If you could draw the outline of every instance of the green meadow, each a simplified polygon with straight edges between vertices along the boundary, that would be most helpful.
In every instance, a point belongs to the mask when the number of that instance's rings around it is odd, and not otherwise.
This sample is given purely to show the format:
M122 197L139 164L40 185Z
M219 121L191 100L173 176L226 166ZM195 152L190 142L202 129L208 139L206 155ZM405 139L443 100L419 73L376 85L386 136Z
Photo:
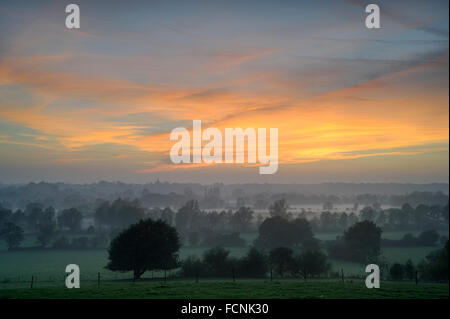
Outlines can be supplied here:
M0 289L6 289L28 287L32 275L34 278L36 287L43 286L62 285L65 277L65 267L69 264L76 264L80 266L82 280L88 280L96 281L99 271L103 280L115 280L128 279L132 277L131 273L112 272L104 268L108 260L108 251L103 249L69 250L58 250L48 249L7 251L4 246L0 248ZM416 264L437 247L389 247L382 250L383 255L390 264L398 262L403 263L410 259ZM364 276L365 265L337 260L331 260L333 271L340 272L342 268L346 277ZM192 255L200 255L208 248L204 247L197 247L183 246L180 250L180 259ZM230 252L231 256L240 257L247 252L248 247L226 247ZM315 236L322 240L330 240L336 238L337 233L320 233ZM386 238L397 239L403 236L405 232L387 232L382 235ZM257 233L246 233L241 235L249 245L257 237ZM148 279L162 277L162 273L154 272L147 272L143 277ZM33 238L27 237L25 243L31 247L34 243ZM175 270L167 274L173 277Z
M429 299L448 298L448 284L421 284L385 282L381 282L380 289L367 289L363 280L353 280L344 282L315 280L305 282L300 280L255 281L201 281L197 283L190 281L172 281L164 283L159 281L155 282L143 281L134 283L130 282L107 282L98 287L93 283L83 285L78 289L68 289L61 286L57 287L9 289L0 289L0 298L63 298L67 299L86 298L161 298L165 299L180 298L198 299L207 298L264 298L275 299L279 298L294 299L308 298L339 299L359 299L400 298L404 299L425 298Z

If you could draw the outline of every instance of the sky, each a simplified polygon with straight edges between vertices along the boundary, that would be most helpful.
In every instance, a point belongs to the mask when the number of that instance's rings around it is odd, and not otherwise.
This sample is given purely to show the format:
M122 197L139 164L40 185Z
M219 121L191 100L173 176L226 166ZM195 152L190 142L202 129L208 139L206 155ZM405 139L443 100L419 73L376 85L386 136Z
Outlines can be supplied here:
M85 183L106 180L119 180L127 182L148 182L156 179L181 182L224 183L254 182L271 183L369 182L407 182L416 183L449 182L449 32L448 1L236 1L72 1L80 6L80 29L66 29L65 1L0 1L0 182L7 183L38 181ZM278 128L279 168L274 175L260 175L256 166L245 164L172 164L168 154L174 143L169 140L171 130L178 127L192 128L192 120L201 120L204 128ZM381 13L381 29L365 28L365 6L370 3L378 3Z

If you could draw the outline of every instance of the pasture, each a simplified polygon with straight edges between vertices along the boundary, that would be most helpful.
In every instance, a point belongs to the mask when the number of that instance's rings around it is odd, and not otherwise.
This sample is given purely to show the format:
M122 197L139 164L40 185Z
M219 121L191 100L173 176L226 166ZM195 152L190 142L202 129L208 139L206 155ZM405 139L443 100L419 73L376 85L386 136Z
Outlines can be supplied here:
M30 279L34 275L35 287L50 286L62 286L64 282L66 265L74 263L80 266L82 280L96 281L100 271L102 281L131 279L131 273L112 272L104 268L108 260L108 254L106 249L66 250L41 249L33 250L23 250L8 252L3 245L0 249L0 289L24 288L29 286ZM397 262L403 263L410 259L416 264L424 258L430 252L439 247L389 247L382 249L382 253L390 264ZM360 277L365 276L365 265L356 263L337 260L330 260L333 272L340 272L342 268L346 277ZM208 247L197 247L183 246L180 251L180 258L182 259L190 255L201 255ZM247 252L248 247L226 247L230 251L231 256L240 257ZM257 237L257 233L246 233L241 235L249 245ZM315 237L324 240L329 240L334 238L339 234L333 233L318 234ZM405 234L401 232L383 233L384 238L400 238ZM148 272L142 277L148 279L162 277L162 273L154 272ZM31 247L34 243L33 238L27 236L25 243ZM175 271L167 273L170 278Z
M94 283L82 284L79 289L68 289L61 286L30 289L25 288L19 289L0 289L0 298L131 298L135 299L144 298L182 299L223 298L239 298L300 299L304 298L313 299L366 299L393 298L412 299L416 298L429 299L448 298L449 293L447 284L422 284L416 285L412 283L382 282L379 289L367 289L363 280L353 280L344 282L315 280L309 281L294 280L260 281L253 280L232 282L218 281L202 281L197 283L190 281L172 281L165 283L152 281L128 282L106 282L99 287Z

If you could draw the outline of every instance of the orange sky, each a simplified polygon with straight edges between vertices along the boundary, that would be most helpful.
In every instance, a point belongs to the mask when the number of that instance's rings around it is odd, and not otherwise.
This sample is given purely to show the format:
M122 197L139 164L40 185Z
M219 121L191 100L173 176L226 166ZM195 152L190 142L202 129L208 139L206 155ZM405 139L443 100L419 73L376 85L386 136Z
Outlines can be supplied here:
M386 29L374 35L361 27L358 31L350 31L359 21L332 19L325 25L311 27L306 21L309 33L287 34L282 27L292 26L275 15L270 26L253 16L261 31L248 22L242 22L243 33L236 34L231 26L226 34L219 21L208 30L204 22L192 22L192 12L181 13L175 24L188 24L183 35L164 25L149 32L149 43L144 42L142 25L105 27L93 23L96 9L87 12L85 32L69 32L57 23L58 6L52 4L47 19L30 19L27 25L14 25L12 16L30 14L12 7L5 11L13 32L6 38L8 49L0 52L0 146L5 156L0 160L1 172L5 180L83 180L114 179L143 180L158 177L176 180L219 181L240 181L258 179L255 167L243 169L227 165L215 170L170 164L168 155L173 142L169 141L170 131L177 126L191 129L193 119L202 120L204 127L278 128L280 174L265 178L264 182L353 180L358 181L448 181L449 106L448 101L448 40L422 31L422 25L406 27L394 19L384 23ZM347 4L345 14L359 9ZM266 28L283 35L275 39ZM178 173L193 169L195 174ZM323 38L325 34L342 40ZM381 166L367 158L378 159ZM215 42L221 35L224 43Z

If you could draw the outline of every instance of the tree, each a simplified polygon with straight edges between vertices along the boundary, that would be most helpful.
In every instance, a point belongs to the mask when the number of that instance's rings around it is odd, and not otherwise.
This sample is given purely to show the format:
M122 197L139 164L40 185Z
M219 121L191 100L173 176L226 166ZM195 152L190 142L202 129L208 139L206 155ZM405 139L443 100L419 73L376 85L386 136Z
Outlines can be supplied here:
M106 268L115 271L133 271L134 279L139 279L146 270L158 270L174 268L177 263L178 256L177 253L180 247L179 237L176 230L171 226L161 220L154 221L150 219L142 220L123 231L116 237L112 241L109 250L109 262Z
M216 247L208 250L204 252L203 257L203 261L205 265L207 271L209 275L220 276L228 276L231 272L231 266L230 261L228 256L230 252L226 250L222 247Z
M63 228L65 227L69 228L72 232L80 230L83 216L82 213L75 208L69 208L71 209L66 209L62 211L60 215L58 216L58 220L59 226Z
M190 232L188 236L188 241L190 246L194 246L198 245L198 244L200 240L199 233L197 232Z
M438 281L444 281L448 282L449 278L449 243L448 240L444 248L434 251L427 255L425 260L419 263L418 268L422 278L429 280Z
M108 226L114 228L120 228L127 227L132 224L137 222L140 220L145 218L145 211L137 199L132 201L120 198L111 203L105 202L98 206L96 210L95 216L96 222L99 226L103 225Z
M196 256L189 256L181 262L181 267L182 275L186 277L193 277L197 278L203 273L204 269L204 265L202 261Z
M322 229L323 230L330 230L334 228L333 222L333 218L332 214L329 211L325 211L320 214L320 221Z
M5 240L8 247L8 250L12 250L20 246L20 243L23 241L24 237L24 233L22 228L12 223L8 222L5 222L0 232L0 237L4 239Z
M191 200L187 202L179 209L175 217L175 224L178 231L184 236L193 230L191 226L192 221L195 217L201 213L198 202L197 200Z
M276 201L269 207L269 213L271 217L281 217L287 219L289 218L289 215L287 211L288 210L288 206L284 198L281 199Z
M0 203L0 228L1 228L3 224L9 221L11 221L10 220L12 216L13 215L11 210L4 208Z
M303 218L298 218L290 222L282 217L276 216L277 217L266 218L259 228L259 235L254 243L257 248L269 250L278 247L292 247L304 243L305 241L313 238L313 234L309 222Z
M361 220L365 220L370 221L374 220L376 214L375 210L371 207L370 206L366 206L361 210L360 215Z
M237 231L240 232L245 232L249 230L253 219L253 211L248 207L240 207L231 217L230 223L233 228Z
M297 218L290 222L291 227L290 228L290 232L293 239L293 243L294 245L299 244L301 244L307 241L313 240L314 235L311 228L310 224L306 218Z
M391 266L390 271L390 275L393 280L402 280L405 274L405 270L404 266L398 263L395 263Z
M305 251L315 251L320 249L320 247L319 240L318 240L315 238L311 238L304 241L302 247L304 252Z
M415 278L415 268L413 262L410 260L412 259L408 259L404 267L404 269L405 275L407 279L411 280Z
M26 215L28 228L34 230L36 229L39 223L39 219L41 218L43 213L43 209L42 204L38 203L30 203L26 205L25 212Z
M282 278L287 271L291 270L294 262L292 249L285 247L279 247L270 251L269 259L269 263L272 269L274 269Z
M346 230L348 226L349 220L348 216L344 211L339 217L338 223L339 227L343 230Z
M170 207L165 207L161 213L161 219L167 223L167 224L172 226L175 213L174 215L174 213Z
M293 239L291 236L291 229L289 221L281 217L277 216L276 217L266 218L259 228L259 235L255 242L255 246L260 249L265 249L269 250L278 247L288 247L292 246Z
M247 277L258 278L264 278L267 272L267 267L266 256L260 252L254 247L251 247L248 251L246 256L242 258L240 266L240 272L243 276Z
M434 230L429 230L421 233L418 238L419 243L424 246L434 246L440 237L440 235Z
M371 221L362 221L357 223L348 229L344 234L344 239L345 245L354 260L362 262L373 262L377 259L380 254L381 228L377 227L375 223Z
M307 278L325 273L327 273L331 267L330 263L327 260L327 256L323 253L318 250L312 251L305 251L300 254L294 258L293 269L293 274L299 274L306 280Z
M64 236L62 236L57 238L56 238L52 245L52 248L63 249L70 247L70 243L68 239Z
M56 232L55 224L51 223L50 224L46 224L42 225L39 226L39 230L36 238L38 243L43 247L47 246L55 236Z

